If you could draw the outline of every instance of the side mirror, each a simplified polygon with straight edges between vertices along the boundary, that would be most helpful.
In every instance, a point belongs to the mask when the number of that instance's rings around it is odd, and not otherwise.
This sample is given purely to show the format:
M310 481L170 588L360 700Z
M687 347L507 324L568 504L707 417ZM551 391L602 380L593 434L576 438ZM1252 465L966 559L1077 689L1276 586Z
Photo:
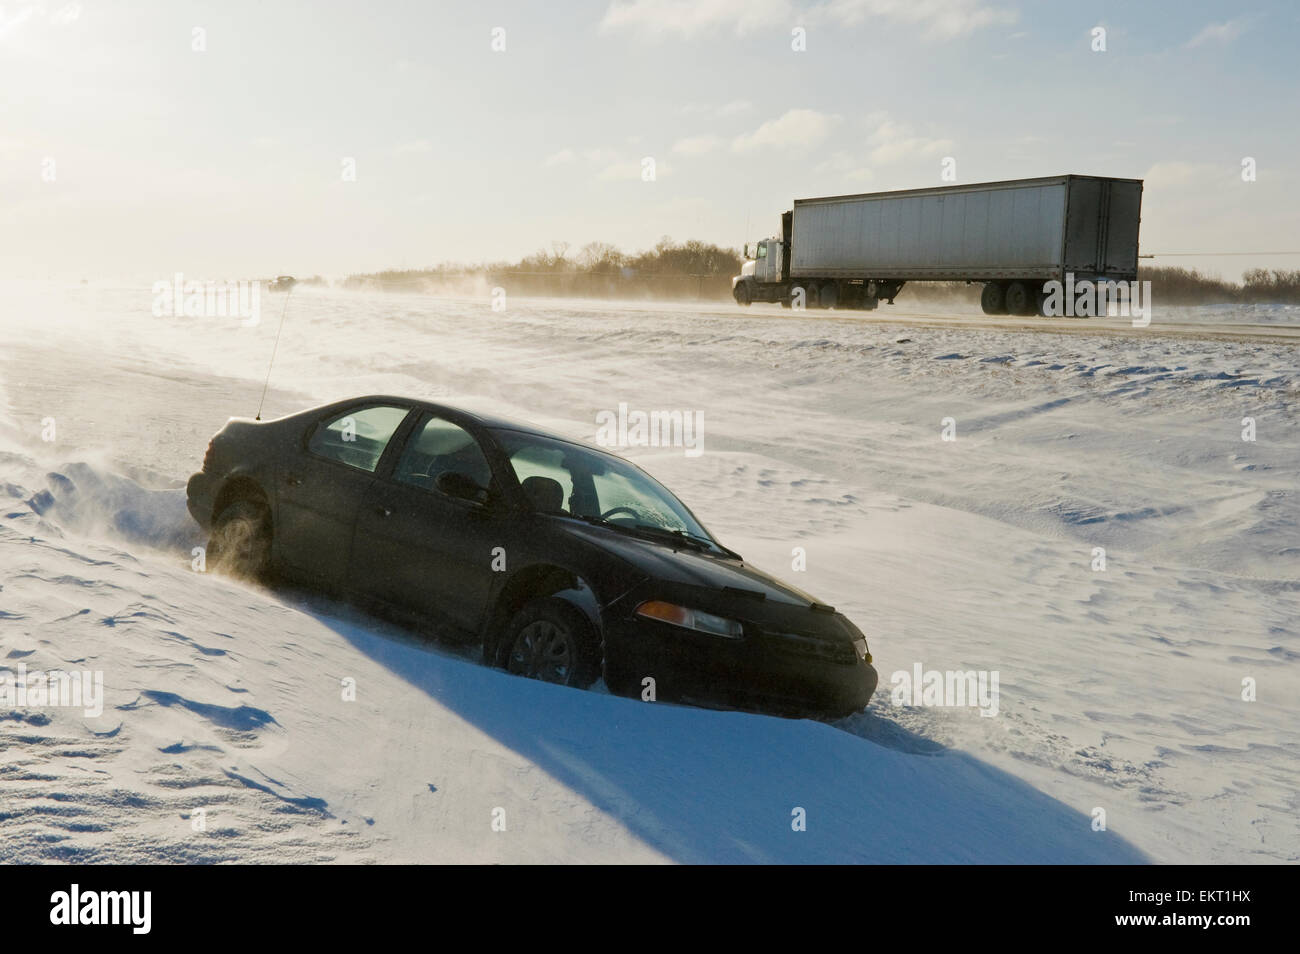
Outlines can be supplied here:
M743 250L743 257L747 260L751 257L748 243L745 243Z
M448 471L439 474L435 481L435 486L438 491L452 498L481 503L485 503L487 498L487 489L479 485L475 479L461 472Z

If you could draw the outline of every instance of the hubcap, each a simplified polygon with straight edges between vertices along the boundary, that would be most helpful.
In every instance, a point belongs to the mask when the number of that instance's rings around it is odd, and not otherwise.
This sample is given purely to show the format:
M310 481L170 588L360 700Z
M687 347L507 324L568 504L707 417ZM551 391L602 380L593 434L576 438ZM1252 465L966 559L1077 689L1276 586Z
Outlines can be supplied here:
M507 667L509 672L553 683L566 684L571 669L572 655L570 635L567 630L556 626L547 620L539 620L522 627L513 644Z

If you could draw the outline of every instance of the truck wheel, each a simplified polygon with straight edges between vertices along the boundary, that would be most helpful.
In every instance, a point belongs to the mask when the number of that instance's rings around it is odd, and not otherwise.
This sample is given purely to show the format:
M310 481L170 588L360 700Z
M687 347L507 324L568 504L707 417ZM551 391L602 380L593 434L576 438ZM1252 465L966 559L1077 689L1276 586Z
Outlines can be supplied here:
M1035 308L1035 299L1029 287L1024 282L1012 282L1007 287L1005 293L1005 303L1007 312L1014 315L1023 316L1033 315Z
M752 301L752 295L747 283L741 282L736 285L734 292L734 297L737 303L743 306L749 306Z
M818 298L819 307L826 309L831 309L836 307L838 303L838 288L835 283L830 282L821 286Z
M1046 307L1048 295L1046 291L1041 288L1037 288L1033 294L1034 304L1034 314L1040 317L1048 317Z
M1007 313L1005 291L1002 285L996 282L986 282L983 287L981 295L981 306L984 313L988 315L1001 315Z

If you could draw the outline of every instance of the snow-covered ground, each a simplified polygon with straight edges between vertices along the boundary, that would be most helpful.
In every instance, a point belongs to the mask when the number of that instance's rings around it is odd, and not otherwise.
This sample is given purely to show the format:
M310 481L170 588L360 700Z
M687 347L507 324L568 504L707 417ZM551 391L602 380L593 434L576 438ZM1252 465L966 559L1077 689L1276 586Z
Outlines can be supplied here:
M519 680L305 593L270 593L190 570L190 548L203 541L184 510L184 483L225 418L255 412L284 297L263 295L261 320L153 317L149 288L11 282L0 285L0 669L102 671L103 712L0 704L0 860L1293 862L1300 858L1300 457L1298 340L1254 334L1300 324L1296 308L1158 310L1148 330L1115 320L1005 327L958 308L945 315L913 302L871 315L580 301L459 300L298 290L290 298L265 417L354 394L392 391L495 411L591 440L603 409L702 411L704 454L663 447L624 450L678 493L726 544L846 612L868 635L883 682L869 711L834 725L644 703ZM998 672L998 712L892 703L890 675L914 668Z

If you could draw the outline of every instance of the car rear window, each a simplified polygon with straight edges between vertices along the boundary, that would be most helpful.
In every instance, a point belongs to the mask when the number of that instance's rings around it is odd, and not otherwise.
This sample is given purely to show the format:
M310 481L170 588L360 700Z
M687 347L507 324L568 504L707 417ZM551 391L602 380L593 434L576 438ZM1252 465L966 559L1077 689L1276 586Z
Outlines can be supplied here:
M369 472L374 472L389 441L410 410L401 406L372 405L350 410L330 421L317 427L308 445L311 453Z

